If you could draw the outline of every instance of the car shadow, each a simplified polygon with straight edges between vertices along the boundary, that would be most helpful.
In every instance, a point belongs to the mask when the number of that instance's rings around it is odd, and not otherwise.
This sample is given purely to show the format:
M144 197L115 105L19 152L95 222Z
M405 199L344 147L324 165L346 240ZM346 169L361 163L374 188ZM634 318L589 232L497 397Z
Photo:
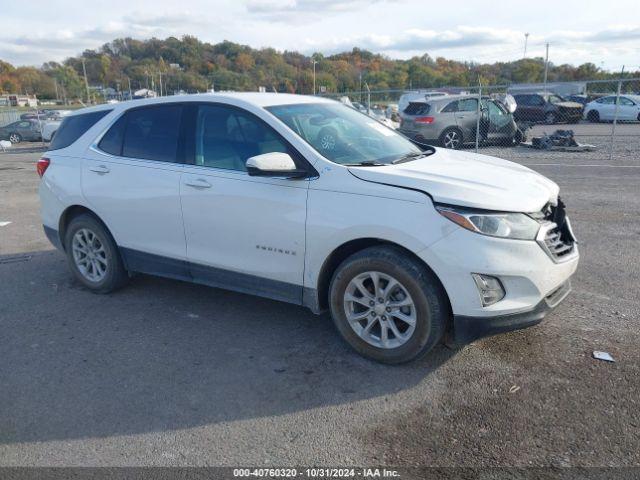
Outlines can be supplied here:
M182 429L215 423L279 415L390 395L419 384L455 353L441 346L422 359L402 366L384 366L358 356L339 338L328 315L315 316L305 308L189 283L137 275L125 289L108 295L94 295L72 280L62 253L52 251L0 256L0 319L2 358L0 372L0 444L86 438Z

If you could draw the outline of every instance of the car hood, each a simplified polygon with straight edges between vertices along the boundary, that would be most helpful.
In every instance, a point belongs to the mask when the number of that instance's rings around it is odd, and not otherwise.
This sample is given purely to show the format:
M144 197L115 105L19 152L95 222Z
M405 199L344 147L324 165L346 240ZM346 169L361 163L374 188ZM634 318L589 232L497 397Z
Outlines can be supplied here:
M429 195L435 202L491 210L532 213L539 211L548 203L556 204L559 190L557 184L532 170L515 163L489 156L438 148L431 156L399 164L374 167L349 167L350 172L358 178L366 181L397 186L422 191Z

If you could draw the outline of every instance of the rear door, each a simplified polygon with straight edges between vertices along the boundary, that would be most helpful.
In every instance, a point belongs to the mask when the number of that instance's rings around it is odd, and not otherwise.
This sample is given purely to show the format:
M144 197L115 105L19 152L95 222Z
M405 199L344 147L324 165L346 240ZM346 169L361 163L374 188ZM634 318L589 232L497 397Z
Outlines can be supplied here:
M124 253L130 269L137 271L182 277L188 275L185 267L186 247L180 202L179 189L184 145L181 141L181 122L183 107L179 104L159 104L129 110L117 120L95 146L90 147L83 162L82 181L83 193L90 205L105 222Z
M478 110L478 102L476 98L465 98L457 101L457 108L455 114L457 126L462 130L464 139L475 139L477 126Z
M615 98L617 97L611 96L607 96L597 100L598 107L597 109L602 120L613 120L614 115L615 103Z

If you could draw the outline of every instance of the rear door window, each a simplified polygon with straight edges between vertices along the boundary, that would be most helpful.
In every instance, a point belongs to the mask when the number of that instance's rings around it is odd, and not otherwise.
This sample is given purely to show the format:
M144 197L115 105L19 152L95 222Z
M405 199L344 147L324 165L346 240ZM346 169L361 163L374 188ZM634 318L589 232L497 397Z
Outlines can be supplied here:
M458 110L462 112L476 112L477 110L478 102L477 104L477 99L473 98L469 98L471 99L463 99L458 102Z
M49 150L55 150L65 148L71 145L101 119L112 111L110 110L101 110L99 111L65 117L57 130L55 135L50 145Z
M122 156L126 157L167 162L177 162L177 152L180 133L180 123L182 111L182 105L160 105L141 108L129 111L126 115L126 123L122 151Z

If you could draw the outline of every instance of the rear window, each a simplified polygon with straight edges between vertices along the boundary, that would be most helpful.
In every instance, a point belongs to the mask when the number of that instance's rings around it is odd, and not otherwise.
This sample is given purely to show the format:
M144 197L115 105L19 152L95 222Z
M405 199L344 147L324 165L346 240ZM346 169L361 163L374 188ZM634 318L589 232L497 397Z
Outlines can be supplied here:
M51 143L49 149L54 150L65 148L73 143L101 119L112 111L110 110L102 110L83 114L75 115L64 118Z
M426 103L420 102L410 102L408 106L405 108L404 113L410 115L425 115L429 113L430 109L430 105Z

